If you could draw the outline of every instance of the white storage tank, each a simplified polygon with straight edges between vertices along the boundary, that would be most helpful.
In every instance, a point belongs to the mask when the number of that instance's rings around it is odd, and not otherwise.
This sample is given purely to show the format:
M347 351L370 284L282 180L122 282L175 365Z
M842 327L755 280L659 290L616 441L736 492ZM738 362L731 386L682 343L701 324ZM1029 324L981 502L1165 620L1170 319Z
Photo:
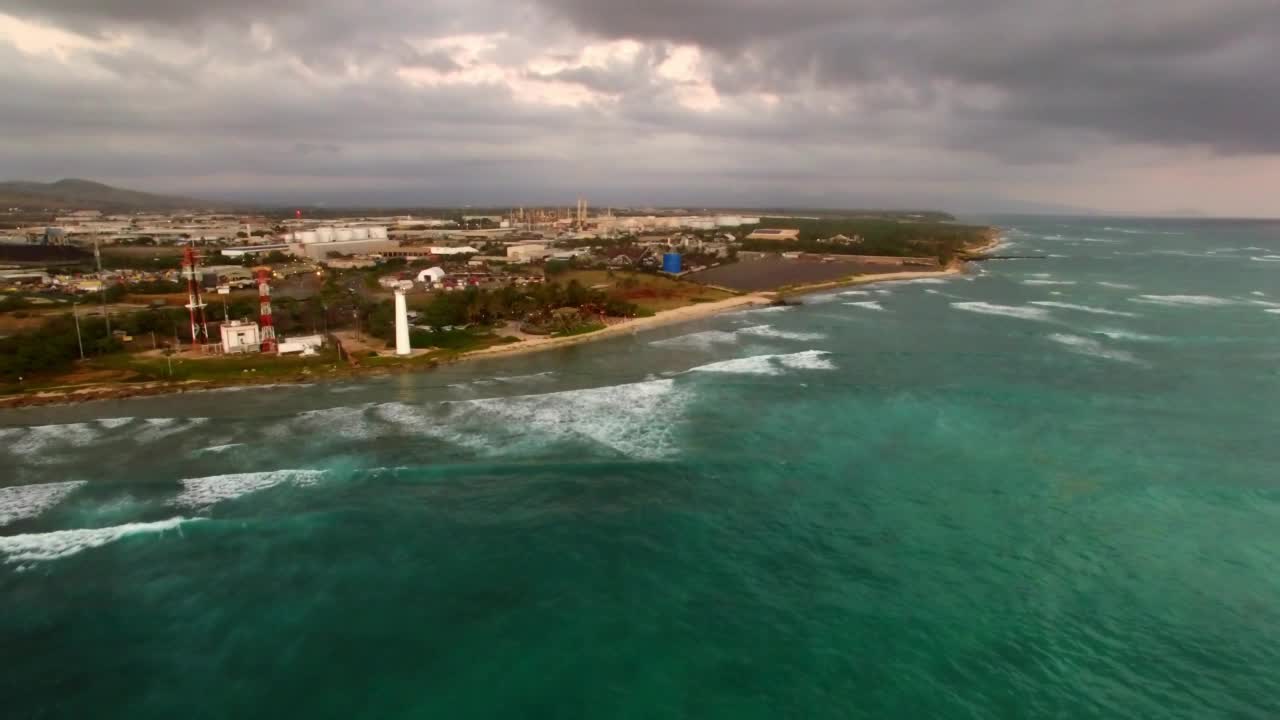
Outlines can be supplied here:
M354 239L354 234L352 229L348 228L337 228L335 232L335 240L339 242L347 242Z
M333 227L326 226L324 227L320 227L315 230L318 240L318 242L325 243L333 242L335 239L335 232Z
M357 240L367 240L369 237L369 228L365 227L355 227L351 229L352 235L352 239Z
M318 241L318 237L316 231L302 231L294 234L297 242L300 242L304 244L313 244Z
M380 240L386 240L388 237L388 232L386 227L373 227L369 229L369 239Z

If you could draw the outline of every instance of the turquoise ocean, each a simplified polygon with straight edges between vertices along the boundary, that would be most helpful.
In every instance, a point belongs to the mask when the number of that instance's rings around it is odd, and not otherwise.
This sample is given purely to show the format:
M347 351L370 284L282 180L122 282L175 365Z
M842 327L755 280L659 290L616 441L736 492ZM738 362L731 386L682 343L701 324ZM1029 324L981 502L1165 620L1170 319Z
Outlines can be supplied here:
M1280 223L993 217L1007 231L1003 254L1045 256L974 264L967 275L824 291L791 308L749 310L558 351L340 384L241 389L0 413L0 716L7 718L1277 718L1280 710Z

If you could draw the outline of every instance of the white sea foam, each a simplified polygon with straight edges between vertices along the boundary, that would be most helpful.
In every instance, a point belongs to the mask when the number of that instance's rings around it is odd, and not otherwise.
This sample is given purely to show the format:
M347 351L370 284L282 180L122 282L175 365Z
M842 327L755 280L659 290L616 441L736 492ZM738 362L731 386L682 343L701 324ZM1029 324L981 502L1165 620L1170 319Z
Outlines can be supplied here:
M1097 281L1097 285L1114 289L1127 290L1131 290L1136 289L1135 286L1129 284L1106 281Z
M61 482L0 488L0 527L19 519L35 517L62 501L65 497L78 488L84 485L85 481L68 481Z
M358 406L341 406L298 413L292 422L273 424L267 432L274 438L307 437L313 435L322 435L355 440L370 439L376 431L366 417L366 412L373 404L368 403Z
M781 374L786 369L835 370L835 365L826 357L830 354L816 349L790 354L769 354L716 362L692 368L689 372L721 373L771 376Z
M178 507L195 508L205 508L220 502L285 483L300 486L312 485L325 475L325 470L278 470L265 472L231 474L181 480L183 491L169 503Z
M1032 273L1028 274L1028 277L1042 279L1049 279L1053 277L1052 273L1042 272Z
M786 305L779 305L777 306L770 306L743 311L742 314L756 314L782 312L791 310L796 306Z
M103 546L130 535L149 533L158 533L178 529L185 523L195 522L189 519L176 517L164 521L144 523L131 523L117 526L102 528L64 530L51 532L0 537L0 554L4 554L10 563L22 563L54 560L71 556L83 551Z
M896 280L877 281L877 285L893 286L906 285L934 285L945 284L949 282L950 278L925 277L923 278L916 278Z
M837 366L828 358L829 352L815 350L808 351L781 356L780 361L783 366L792 369L819 370L834 370Z
M369 385L358 384L356 385L343 385L330 387L328 391L335 394L342 394L362 391L370 389Z
M1250 257L1250 261L1269 262L1280 262L1280 255L1265 255L1263 256L1254 256Z
M1119 240L1111 239L1088 237L1082 237L1079 241L1088 243L1111 244L1120 242Z
M791 332L779 330L769 325L761 325L744 328L737 331L739 333L761 337L776 339L798 341L813 341L825 339L826 335L819 333Z
M402 407L391 412L400 416L409 429L477 449L500 453L545 447L549 441L588 441L630 457L644 459L659 459L675 454L678 444L678 425L690 396L690 391L669 378L629 384L516 397L503 397L444 403L442 416L429 414L422 409Z
M1280 314L1280 308L1276 308L1272 309L1265 309L1264 312L1272 314Z
M717 330L705 331L687 334L651 342L651 345L662 347L691 347L701 349L706 349L715 345L736 343L738 339L735 333Z
M1065 346L1071 351L1079 354L1106 359L1124 362L1137 362L1136 358L1129 352L1107 348L1098 341L1090 338L1066 334L1051 334L1049 339Z
M59 455L52 451L56 449L85 447L93 443L103 433L96 423L74 423L70 424L35 426L22 429L14 440L9 443L8 449L10 453L20 456L29 464L50 464L58 461Z
M1251 294L1252 295L1256 296L1265 297L1266 295L1267 294L1261 291L1252 291Z
M244 443L237 442L210 446L194 451L198 454L203 453L219 454L231 449L244 446Z
M1175 307L1190 307L1194 306L1211 307L1217 307L1233 305L1234 301L1218 297L1201 295L1150 295L1144 294L1130 300L1135 302Z
M1137 313L1132 313L1069 303L1054 301L1032 301L1030 304L1038 306L1070 310L1099 315L1123 317L1138 317Z
M134 421L135 417L120 417L118 418L106 418L97 420L98 424L107 429L115 429L126 425Z
M1035 279L1022 280L1022 284L1034 286L1067 286L1076 285L1076 281L1047 280Z
M840 296L865 296L871 294L869 291L861 290L855 290L851 291L847 291L839 293Z
M879 301L861 301L859 302L848 302L842 304L849 306L878 311L886 311Z
M1039 308L1016 306L1007 306L977 301L979 302L955 302L950 305L957 309L984 314L1002 316L1028 320L1047 321L1052 318L1048 311Z
M1096 334L1102 335L1113 340L1126 341L1147 342L1151 342L1163 340L1165 338L1118 329L1103 329L1096 331Z
M555 374L554 371L545 371L543 372L523 375L503 376L495 376L493 380L504 383L520 384L545 381L551 378Z
M133 439L140 443L153 443L159 440L182 433L205 424L210 419L201 417L183 419L177 418L154 418L146 419L137 433L133 435Z

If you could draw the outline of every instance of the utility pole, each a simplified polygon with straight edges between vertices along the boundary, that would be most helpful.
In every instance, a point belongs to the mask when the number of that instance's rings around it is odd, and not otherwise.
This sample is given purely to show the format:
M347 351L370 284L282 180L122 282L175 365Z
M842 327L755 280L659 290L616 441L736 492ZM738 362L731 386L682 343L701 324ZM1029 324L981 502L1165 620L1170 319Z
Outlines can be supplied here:
M85 355L81 335L80 326L78 319L77 304L73 302L73 315L81 361L85 359Z
M107 338L111 338L111 329L109 315L107 308L105 295L106 289L105 282L102 277L103 273L99 243L99 239L95 238L94 243L94 252L98 278L100 286L102 310L106 325Z

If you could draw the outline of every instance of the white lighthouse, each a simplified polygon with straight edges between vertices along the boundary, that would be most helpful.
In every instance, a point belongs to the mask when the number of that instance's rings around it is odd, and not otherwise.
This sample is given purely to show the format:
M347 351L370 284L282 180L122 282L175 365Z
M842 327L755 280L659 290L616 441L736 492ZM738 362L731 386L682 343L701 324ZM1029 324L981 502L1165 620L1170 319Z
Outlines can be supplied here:
M406 296L403 290L396 290L395 295L395 320L396 354L400 356L407 356L411 354L410 338L408 321Z

